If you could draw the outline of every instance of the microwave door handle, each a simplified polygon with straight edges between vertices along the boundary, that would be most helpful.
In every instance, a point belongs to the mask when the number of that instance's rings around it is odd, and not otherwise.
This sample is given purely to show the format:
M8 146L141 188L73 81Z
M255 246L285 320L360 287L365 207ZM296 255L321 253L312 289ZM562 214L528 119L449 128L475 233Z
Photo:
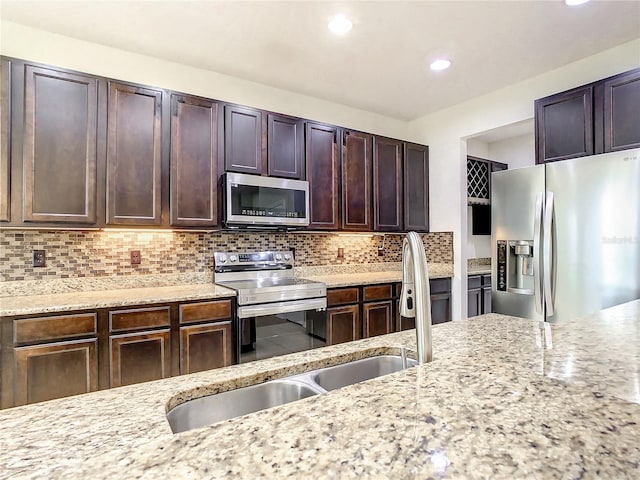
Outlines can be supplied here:
M533 262L535 307L538 314L543 314L543 304L541 283L542 279L541 275L542 265L542 234L543 212L543 193L541 192L537 194L536 199L534 221L533 257Z
M546 316L549 317L553 316L555 312L554 305L554 293L553 282L555 278L555 264L553 239L554 241L553 228L554 204L554 196L553 192L547 192L545 204L543 242L543 252L544 300L546 308Z

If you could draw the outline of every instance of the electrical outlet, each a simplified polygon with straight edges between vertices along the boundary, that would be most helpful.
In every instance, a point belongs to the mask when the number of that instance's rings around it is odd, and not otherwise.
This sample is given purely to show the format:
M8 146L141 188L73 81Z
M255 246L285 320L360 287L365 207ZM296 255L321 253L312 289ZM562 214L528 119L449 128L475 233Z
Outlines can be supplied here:
M384 247L378 247L377 252L378 250L378 256L384 256L385 252Z
M340 259L344 259L344 248L338 248L337 258Z
M141 252L137 250L134 250L130 251L130 261L131 265L137 265L141 264Z
M45 267L46 265L46 251L44 250L33 250L33 256L32 263L33 267Z

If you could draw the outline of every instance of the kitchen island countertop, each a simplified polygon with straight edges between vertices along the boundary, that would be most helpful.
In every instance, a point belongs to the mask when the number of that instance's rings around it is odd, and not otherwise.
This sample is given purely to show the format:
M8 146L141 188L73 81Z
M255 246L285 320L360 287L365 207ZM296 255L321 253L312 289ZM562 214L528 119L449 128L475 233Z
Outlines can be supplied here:
M412 330L245 364L0 411L0 477L41 478L285 478L566 478L637 478L640 474L640 392L638 388L638 366L640 362L640 299L575 321L541 328L538 322L495 314L433 326L434 362L290 404L173 436L165 417L167 408L189 399L374 354L397 352L400 347L415 348L415 334Z

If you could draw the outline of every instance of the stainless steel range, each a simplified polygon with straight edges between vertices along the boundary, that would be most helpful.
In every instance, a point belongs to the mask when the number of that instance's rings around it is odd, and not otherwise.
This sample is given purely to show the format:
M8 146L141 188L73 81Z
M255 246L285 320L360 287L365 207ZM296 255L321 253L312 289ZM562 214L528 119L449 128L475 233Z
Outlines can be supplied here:
M294 256L292 251L269 251L253 253L219 252L214 255L214 279L217 284L237 291L237 318L236 343L238 355L238 362L242 363L324 346L326 342L326 287L324 283L295 278L293 272Z

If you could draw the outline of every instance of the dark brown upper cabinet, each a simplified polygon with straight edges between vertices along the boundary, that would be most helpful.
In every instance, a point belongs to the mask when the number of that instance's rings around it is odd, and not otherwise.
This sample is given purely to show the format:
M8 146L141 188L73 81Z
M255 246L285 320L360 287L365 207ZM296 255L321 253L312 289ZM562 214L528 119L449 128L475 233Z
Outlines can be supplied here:
M640 147L640 124L637 119L640 108L640 68L629 71L535 101L536 153L536 163L540 163L614 151Z
M159 225L161 221L161 114L163 92L157 89L145 88L113 82L109 82L108 91L107 178L107 223L129 225Z
M372 227L371 210L372 197L371 193L372 177L372 158L373 136L367 133L344 131L342 142L342 229L347 230L371 231Z
M304 127L301 119L274 114L268 114L267 154L268 158L268 172L269 176L297 179L304 179Z
M604 152L610 152L640 147L640 68L612 77L603 82L603 96L604 106L603 110ZM595 112L598 114L598 107Z
M310 228L329 230L336 230L340 227L339 212L339 200L340 196L339 185L340 174L339 169L339 152L337 142L338 128L334 126L307 122L305 129L306 176L309 183Z
M218 104L211 100L179 94L171 94L171 193L170 197L171 225L178 226L214 226L218 224L217 209L218 189L217 126Z
M27 65L25 71L23 150L23 221L28 222L56 222L92 224L96 222L96 178L97 100L98 78Z
M594 130L592 109L593 101L593 87L589 85L543 98L535 101L536 164L590 155L594 153L594 143L593 134Z
M11 119L11 62L3 58L0 62L0 221L10 221L10 139L11 131L10 127Z
M404 151L404 229L408 231L429 232L429 151L427 146L409 143L405 143Z
M224 135L225 171L244 173L261 174L265 172L263 145L263 113L259 110L231 105L224 105Z
M373 195L374 231L401 231L403 227L403 142L387 138L375 137L373 152Z

